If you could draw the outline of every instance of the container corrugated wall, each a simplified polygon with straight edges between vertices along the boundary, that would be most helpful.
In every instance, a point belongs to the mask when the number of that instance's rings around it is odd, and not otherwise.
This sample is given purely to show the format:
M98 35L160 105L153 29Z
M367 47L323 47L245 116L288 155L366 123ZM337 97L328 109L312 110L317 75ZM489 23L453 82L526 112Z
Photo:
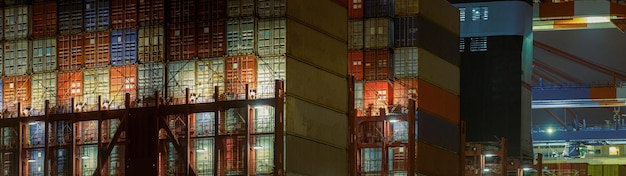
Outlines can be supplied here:
M109 65L110 61L110 33L107 31L100 32L93 32L84 34L84 67L87 68L103 67Z
M33 115L44 115L45 100L49 100L49 106L53 108L56 104L57 96L57 73L53 72L48 73L32 74L32 89L31 93L32 103L31 111Z
M59 70L75 70L81 68L84 62L83 43L84 45L82 34L75 34L71 35L61 36L57 38L57 64Z
M260 56L274 56L281 55L286 53L286 19L264 19L258 21L256 35L257 33L257 54Z
M137 29L119 29L111 32L111 41L110 39L111 50L110 54L111 64L115 66L132 64L136 62L137 58Z
M83 76L82 72L78 71L67 71L58 73L57 78L58 81L57 84L58 91L57 96L58 112L63 113L71 112L72 109L71 104L71 98L75 98L75 102L80 102L83 94Z
M363 1L365 0L349 0L348 3L348 17L351 19L359 19L363 18L363 10L364 6Z
M139 26L150 26L159 25L163 24L164 20L165 12L164 5L165 7L165 1L163 0L144 0L138 2L138 16Z
M195 82L195 73L196 75L195 62L193 61L177 61L175 62L169 62L167 68L168 81L167 90L168 94L167 99L170 104L185 104L185 89L189 88L190 92L194 92Z
M85 0L84 5L85 5L84 10L84 27L85 31L92 31L108 29L110 24L109 22L110 16L110 12L109 8L110 2L109 0Z
M151 97L154 101L154 94L157 90L162 96L164 93L164 86L165 82L164 73L165 71L163 63L150 63L146 64L139 64L137 67L138 74L137 87L138 99L144 101L145 101Z
M22 110L30 106L31 102L31 84L32 86L31 78L27 76L12 76L8 77L3 77L3 109L7 109L9 113L9 117L17 117L17 113L22 113ZM17 107L18 101L22 108L18 110Z
M361 51L352 51L348 53L348 58L349 58L348 62L349 64L348 69L348 73L353 75L356 81L357 80L363 80L364 69L363 62L364 64L363 56L363 52Z
M394 21L389 18L371 18L365 20L364 25L364 47L370 49L389 48L393 46L393 42L392 42L394 34L393 25Z
M390 51L386 49L382 50L368 50L364 52L364 63L363 61L364 69L364 80L385 80L389 79L393 69L389 66L392 61L392 57Z
M225 63L223 58L211 58L207 59L203 59L196 62L196 94L197 100L195 101L200 103L214 101L213 95L215 90L216 85L218 88L220 93L224 93L224 88L225 72L224 74L225 67Z
M62 1L58 1L58 30L60 34L65 34L78 33L83 30L83 12L84 6L82 0L64 0Z
M419 2L421 1L409 0L394 0L395 6L394 11L396 16L405 16L416 15L419 11Z
M214 20L212 21L208 21L196 23L197 25L196 27L198 58L205 58L220 57L225 55L226 41L226 20Z
M110 71L110 89L112 106L116 105L120 107L111 107L117 109L124 108L124 103L125 93L130 93L130 98L132 103L134 103L137 96L137 67L133 65L128 65L124 66L120 66L112 67Z
M255 0L227 0L227 11L228 17L246 17L253 16L255 11Z
M168 57L167 59L171 61L178 60L191 60L195 58L197 53L196 42L197 38L196 37L196 32L195 23L187 23L183 24L168 25L168 39L167 41Z
M56 38L46 38L42 39L36 39L32 41L32 67L33 73L49 72L56 70L57 66L57 42Z
M418 75L418 48L412 47L407 47L405 48L395 48L394 50L393 71L394 69L393 76L396 78L416 78Z
M48 37L54 37L57 32L57 2L43 2L41 3L34 3L32 7L32 20L31 35L33 38Z
M393 85L391 82L384 80L380 81L371 81L365 82L363 87L364 93L364 109L368 109L371 108L372 115L375 116L379 115L379 108L387 109L388 105L391 105L393 100Z
M349 31L348 38L348 49L351 50L358 50L363 49L364 45L364 21L362 20L353 20L348 22L348 33Z
M244 54L249 54L254 52L255 46L254 40L255 38L255 22L254 18L243 18L239 19L232 19L228 20L227 25L227 54L231 55Z
M257 0L256 4L258 17L263 18L268 18L281 17L285 16L286 10L286 0Z
M395 19L394 43L396 47L418 46L418 17L414 16L412 17L400 17Z
M196 0L196 4L199 21L222 20L226 18L226 8L227 0Z
M109 95L110 91L109 87L110 85L109 79L110 77L110 72L109 68L97 68L93 69L87 69L83 71L83 81L82 79L83 87L83 97L82 101L75 101L76 106L82 104L82 109L78 109L77 111L96 111L98 106L98 96L101 96L102 102L110 99Z
M394 15L394 1L392 0L363 0L364 2L364 16L365 18L384 17L393 17Z
M140 63L160 62L164 61L165 49L164 34L163 27L159 26L157 27L145 27L139 28L138 35L138 59Z
M235 99L246 99L245 85L248 84L248 90L255 90L256 86L256 73L257 61L255 56L242 55L244 56L234 56L226 58L226 71L225 88L226 98L230 100Z
M26 39L29 34L30 16L29 9L30 9L28 5L21 5L17 6L8 7L4 8L4 40L22 39Z
M3 51L4 53L3 61L3 65L4 75L8 76L25 75L28 73L30 67L29 60L29 40L15 40L13 41L8 41L4 43Z
M110 21L112 29L133 28L137 27L137 0L111 0L110 5Z
M275 80L285 80L286 72L286 58L283 56L277 56L273 57L259 57L257 61L258 66L257 67L257 83L256 96L253 98L270 98L274 97L275 84Z
M196 0L170 0L168 5L166 7L170 8L169 9L169 19L168 23L174 24L178 24L189 23L194 21L198 19L195 18L196 11L195 6L196 8Z

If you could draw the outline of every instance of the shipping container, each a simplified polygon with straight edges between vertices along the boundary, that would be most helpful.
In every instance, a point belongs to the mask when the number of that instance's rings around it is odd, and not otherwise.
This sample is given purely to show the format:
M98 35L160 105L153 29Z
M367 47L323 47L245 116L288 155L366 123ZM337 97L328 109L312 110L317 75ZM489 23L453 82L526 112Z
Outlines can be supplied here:
M215 101L214 96L215 87L217 86L220 93L224 93L224 78L225 64L223 58L212 58L208 59L197 60L196 73L196 89L195 94L196 100L193 100L199 103L203 103L208 102Z
M408 152L407 147L389 147L387 151L388 153L388 161L389 165L388 167L390 175L407 175L408 165Z
M284 17L286 13L286 0L257 0L257 13L260 18L267 18Z
M359 143L362 144L372 144L381 143L385 137L382 132L384 130L384 122L382 121L363 121L365 122L360 122L358 125L358 129L357 138Z
M257 90L253 93L256 95L250 95L254 98L275 98L275 80L285 80L286 76L286 58L283 56L278 56L276 57L259 57L257 61Z
M419 21L417 16L413 16L409 17L402 17L396 18L395 22L394 41L395 46L398 47L417 46L418 44L418 23Z
M99 124L97 120L91 120L89 121L83 121L75 122L75 127L76 131L75 136L76 141L76 145L94 144L98 142L98 132Z
M351 20L348 25L348 29L349 33L348 37L348 49L351 50L358 50L363 49L364 45L364 25L363 27L364 21L362 20Z
M82 146L77 146L75 150L76 150L76 154L75 155L81 159L77 159L75 163L76 165L74 172L78 175L91 175L94 173L97 166L98 152L98 146L96 145L84 145Z
M87 69L83 71L83 97L82 101L75 101L75 109L80 112L89 111L96 111L98 107L98 95L101 99L101 103L105 102L110 99L109 95L110 91L110 84L109 80L110 76L110 72L109 68L96 68L94 69Z
M53 158L52 161L52 165L56 167L50 167L52 173L56 173L58 175L70 175L72 172L72 168L69 162L71 156L68 151L70 150L67 148L54 148L56 149L52 149L51 158Z
M3 1L5 2L3 3L7 6L16 5L23 5L28 3L30 1L26 0L3 0L1 1L0 2L1 4L2 2Z
M257 48L257 52L259 56L280 56L286 54L286 19L282 18L278 19L259 20L257 26L257 42L256 40Z
M379 174L382 170L382 148L362 148L360 151L360 160L358 164L360 165L359 175L375 174Z
M108 162L104 164L105 169L109 169L106 172L110 175L125 175L125 157L125 145L121 144L117 144L119 145L115 145L111 152L110 158Z
M359 81L354 83L354 107L357 111L357 116L361 116L363 111L364 111L364 82Z
M196 15L196 0L170 0L168 5L165 6L169 8L168 23L175 24L191 23L197 20Z
M18 149L18 145L20 144L18 136L19 136L18 130L17 127L3 127L5 128L0 128L1 131L0 132L2 132L2 142L1 140L2 144L1 148L10 150L11 149Z
M214 167L214 162L218 162L214 160L215 150L215 138L197 138L192 141L195 148L197 152L191 156L194 159L192 160L195 165L196 171L198 175L212 175L215 171Z
M416 78L418 75L418 48L412 47L406 47L404 48L395 48L394 50L393 71L394 69L393 76L395 78Z
M81 68L84 62L84 56L83 45L84 43L82 34L75 34L73 35L61 36L57 38L57 64L59 70L75 70Z
M254 44L255 34L255 23L254 18L242 18L240 19L234 19L228 20L226 34L227 32L227 54L232 55L253 53L255 48Z
M408 103L409 99L416 100L418 96L417 92L418 88L418 83L417 79L409 78L407 79L396 79L394 82L394 92L393 103L394 107L400 107L403 112L408 113Z
M138 35L138 44L139 42L138 49L138 57L139 63L161 62L164 61L165 46L164 37L164 30L162 26L158 26L156 27L145 27L139 28Z
M350 64L348 68L348 73L352 75L353 75L355 80L363 80L363 68L364 70L363 61L363 52L361 51L351 51L348 53L349 61L348 59L348 64Z
M197 38L196 37L196 30L195 23L185 23L187 24L172 25L168 25L169 30L168 31L168 38L167 42L168 56L167 60L171 61L178 60L191 60L195 58L197 53L196 42Z
M19 169L19 154L17 154L13 152L7 152L9 151L5 152L0 152L2 159L2 163L0 163L3 169L3 174L8 175L18 175L20 174Z
M26 164L22 165L24 171L23 175L45 175L44 172L44 165L45 161L44 158L45 154L46 154L44 149L40 148L38 149L33 149L25 150L25 157L27 157L22 159L27 161L24 163Z
M137 0L111 0L110 6L111 12L111 18L110 16L111 24L111 29L133 28L137 28Z
M3 22L0 22L0 38L1 40L4 36L4 15L0 15L0 20ZM4 14L4 8L0 8L0 14Z
M394 7L395 15L398 16L408 16L417 15L419 11L419 2L421 1L409 0L394 0L395 5Z
M249 17L254 15L255 9L255 0L227 0L227 11L228 17Z
M36 121L34 122L29 122L28 125L23 127L23 137L25 137L25 141L23 143L23 147L26 148L44 147L45 132L44 127L45 129L45 123L43 122Z
M380 112L379 109L382 108L386 110L388 107L388 105L391 105L393 100L393 83L386 80L380 81L373 81L365 82L363 87L364 93L364 104L366 111L370 111L372 116L378 116Z
M418 47L418 63L418 74L420 79L429 82L434 85L452 94L456 95L460 95L460 68L457 66L435 55L427 50Z
M626 165L588 165L587 175L592 176L615 176L620 175L618 176L626 175Z
M109 28L109 19L110 7L109 9L110 1L108 0L85 0L84 13L84 27L85 31L91 31L104 30Z
M364 80L386 80L391 77L390 72L392 73L393 68L389 66L389 63L394 63L390 60L392 60L391 53L386 49L382 50L369 50L364 52L363 66L364 72Z
M83 89L83 75L81 71L67 71L58 73L57 78L58 81L57 84L58 91L57 96L57 105L58 103L57 113L67 113L72 112L71 102L71 98L75 98L74 99L75 104L82 101Z
M32 41L32 69L34 73L50 72L56 70L57 66L57 42L56 38L44 38L40 39L36 39Z
M365 20L364 29L365 32L364 37L364 47L368 49L389 48L393 46L393 38L394 34L393 25L393 21L389 18L371 18Z
M98 32L84 33L84 45L83 43L84 49L84 67L87 68L104 67L110 64L110 35L108 31L101 31L103 32Z
M219 118L219 133L217 133L221 135L224 134L228 134L232 135L237 134L245 134L246 128L246 123L242 117L248 117L250 111L246 108L230 108L225 111L224 116Z
M62 1L58 1L58 29L59 33L64 35L67 34L72 34L81 32L83 29L83 12L84 6L82 0L64 0Z
M55 37L57 30L57 6L56 2L50 1L51 2L34 3L32 9L32 25L31 32L32 30L31 36L34 38L51 37Z
M250 137L253 142L254 147L258 147L250 153L250 157L253 160L248 160L250 163L251 174L258 175L271 175L274 171L274 135L255 135Z
M214 112L205 112L201 113L197 113L193 116L192 117L190 123L190 127L192 137L202 137L213 136L216 134L215 123L216 117L216 113Z
M185 104L185 92L188 87L190 93L195 91L195 73L196 75L195 62L193 61L177 61L173 62L169 62L167 68L167 97L166 97L169 104Z
M32 74L32 105L31 114L36 116L45 115L45 101L48 100L49 102L49 108L53 108L56 104L57 96L57 73L53 72L47 72L49 73Z
M348 0L348 15L349 19L362 19L363 17L363 6L364 8L363 1L365 0Z
M3 83L1 78L0 81L0 95L3 95ZM4 110L3 103L2 103L3 101L2 97L4 96L0 96L0 110ZM2 119L4 115L3 113L0 113L0 119Z
M197 21L207 21L225 19L227 18L226 13L226 4L227 0L196 0L197 12Z
M547 164L543 164L544 168L548 168L544 170L546 170L555 175L560 175L583 176L587 176L588 174L588 167L591 166L587 163L545 163ZM590 173L589 171L589 175L596 176L596 174L594 173ZM609 174L607 175L612 175L617 176L617 171L616 174ZM602 175L597 175L600 176L604 176Z
M111 55L110 57L111 61L111 65L117 66L121 65L125 65L134 64L137 60L137 29L119 29L111 32Z
M26 39L28 36L30 21L29 5L20 5L16 6L8 7L4 8L4 40L22 39Z
M29 76L12 76L8 77L3 77L3 109L9 112L8 117L17 117L19 112L23 115L28 115L23 112L23 110L30 109L31 101L31 87L32 83ZM18 111L18 103L20 103L20 108Z
M226 20L211 20L213 21L198 22L196 28L197 42L198 58L204 58L221 57L225 55L226 40L226 36L225 32L226 28Z
M386 17L393 17L394 15L394 1L392 0L363 0L364 6L364 11L363 9L364 16L365 18Z
M444 150L455 153L460 153L461 147L460 148L461 138L460 140L461 132L458 124L454 124L442 118L423 111L418 111L416 117L418 126L416 128L418 131L416 135L420 142L432 145Z
M129 65L125 66L121 66L111 67L110 82L111 90L110 88L112 102L111 109L117 109L128 108L124 106L125 100L125 93L130 93L130 100L131 104L134 104L137 96L137 67L134 65Z
M459 96L446 91L428 82L424 81L420 79L418 82L419 89L417 94L419 98L418 97L417 106L419 111L423 111L428 113L434 115L438 116L454 124L459 125L460 121L460 100Z
M257 61L255 56L242 55L244 56L234 56L226 58L226 64L225 95L227 100L239 99L246 99L246 91L245 86L248 85L248 91L256 90L256 81Z
M66 146L72 142L73 138L72 134L74 130L73 129L73 123L72 123L68 121L53 121L52 123L51 121L50 131L51 129L50 134L52 137L52 139L50 139L50 145L53 146Z
M22 75L26 75L30 69L29 58L29 40L14 40L12 41L8 41L4 43L3 51L4 53L3 61L4 63L3 65L4 75L9 76Z
M120 121L119 119L108 119L110 120L106 120L102 121L101 129L102 127L101 135L102 133L101 139L102 143L110 143L114 135L117 131L119 129ZM124 137L122 134L118 140L118 142L122 141L122 140Z
M138 105L142 106L142 102L146 103L151 101L154 102L154 94L157 90L162 98L164 94L164 88L165 80L164 73L165 71L163 63L149 63L147 64L140 64L137 66L138 74L138 82L137 80L138 86L137 85L138 101L139 99Z
M459 168L460 162L450 162L453 161L459 161L459 154L440 149L440 148L420 142L417 142L416 151L417 158L416 160L417 169L417 173L425 175L461 175L460 169L450 169L453 168Z
M165 1L163 0L140 0L139 2L138 15L139 22L139 26L146 27L151 26L155 26L163 24L164 20L165 13L164 9Z

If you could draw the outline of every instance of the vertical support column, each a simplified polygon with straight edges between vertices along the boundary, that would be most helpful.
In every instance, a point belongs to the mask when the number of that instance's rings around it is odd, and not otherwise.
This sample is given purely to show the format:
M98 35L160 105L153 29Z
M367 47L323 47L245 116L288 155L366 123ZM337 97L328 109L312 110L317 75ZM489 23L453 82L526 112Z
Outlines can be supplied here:
M70 156L68 158L68 163L71 167L72 168L71 171L69 171L71 175L76 175L76 169L77 171L76 164L76 159L81 157L76 154L76 142L75 144L76 138L76 128L74 124L75 122L74 118L71 118L70 117L68 124L72 130L70 134L71 135L70 138L71 140L69 146L71 147L68 149L68 153L70 153ZM71 104L72 108L70 108L71 110L71 112L73 112L74 100L75 99L71 98ZM73 114L69 116L72 117L73 117Z
M224 111L220 108L219 107L217 112L215 112L214 127L215 130L214 135L215 136L214 141L213 162L214 160L213 165L214 172L213 170L213 175L216 176L220 175L220 171L221 167L220 163L223 163L218 159L221 159L221 153L219 152L222 152L221 147L222 146L221 139L218 135L219 135L219 120L222 116L222 111ZM218 93L217 88L216 91L217 96L217 91Z
M102 170L104 170L103 163L104 162L106 161L106 158L103 158L102 150L101 149L103 148L102 143L102 121L101 106L101 97L102 96L98 95L98 103L97 108L99 115L98 113L97 132L97 158L97 168L96 175L94 176L99 176L103 174Z
M411 99L409 99L408 122L408 161L409 159L408 175L415 175L416 171L417 152L416 137L416 128L415 124L417 119L416 118L415 113L416 115L416 104L415 100Z
M465 152L466 150L466 124L464 120L461 120L460 127L460 149L459 154L460 158L459 171L462 173L464 173L465 169L466 164L467 165Z
M379 108L379 115L381 120L383 124L383 139L381 147L382 156L381 159L381 176L386 176L388 171L389 171L388 165L388 161L387 142L389 135L389 130L388 125L389 127L389 122L386 118L386 112L384 108Z
M349 128L349 136L348 136L350 148L348 153L349 159L349 165L350 169L349 171L349 175L354 176L358 175L357 156L357 151L356 138L357 134L356 127L357 126L356 121L355 105L354 98L355 100L354 85L354 76L350 76L346 79L348 79L348 115L347 113Z
M246 100L250 99L249 94L249 84L245 84L245 100Z
M217 175L225 175L224 170L225 172L226 164L226 159L225 161L226 155L225 150L224 145L225 147L225 142L223 137L219 136L219 140L217 140L217 145L219 157L217 161L219 162L218 168L218 172ZM226 109L219 109L219 117L217 121L223 117L225 117L225 113ZM218 131L218 135L219 133L220 125L218 125L216 129ZM219 124L219 121L218 123L215 124Z
M219 86L215 86L214 89L214 93L213 95L215 102L221 101L219 99L219 92L220 94L219 90Z
M49 174L50 168L49 164L50 156L52 153L49 148L49 141L50 137L49 130L49 122L50 124L49 117L49 100L45 100L44 109L44 166L43 170L44 175L51 175L53 174Z
M251 152L252 149L250 143L251 145L251 136L250 131L251 133L250 127L251 129L250 119L251 111L251 106L249 105L248 104L246 108L247 112L245 120L247 120L244 122L246 126L245 131L245 141L246 139L245 148L244 163L245 161L244 168L244 175L251 175L252 172L250 170L252 161L250 160ZM246 84L246 93L247 91L247 85L249 84ZM246 99L248 99L247 97L246 95Z
M24 175L23 170L24 167L23 162L23 145L21 145L25 142L21 140L25 139L24 138L23 123L20 118L21 116L19 110L21 108L21 104L19 101L17 104L18 129L18 145L17 143L18 151L17 155L18 157L18 174L19 176L23 176Z
M508 169L508 151L507 142L505 137L501 137L500 146L501 147L500 151L500 155L502 159L501 162L501 167L503 172L506 172Z
M284 82L280 80L275 80L275 93L274 97L276 101L275 106L275 129L274 152L274 164L275 168L274 175L277 176L281 176L285 175L284 170L284 113L284 101L285 97L284 96Z

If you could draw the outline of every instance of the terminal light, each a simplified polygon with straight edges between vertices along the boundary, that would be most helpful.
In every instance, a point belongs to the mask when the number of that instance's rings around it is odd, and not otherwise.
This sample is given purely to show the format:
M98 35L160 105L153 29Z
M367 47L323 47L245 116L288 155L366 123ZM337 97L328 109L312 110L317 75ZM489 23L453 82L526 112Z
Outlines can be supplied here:
M555 131L551 128L548 128L546 132L550 134L551 134Z

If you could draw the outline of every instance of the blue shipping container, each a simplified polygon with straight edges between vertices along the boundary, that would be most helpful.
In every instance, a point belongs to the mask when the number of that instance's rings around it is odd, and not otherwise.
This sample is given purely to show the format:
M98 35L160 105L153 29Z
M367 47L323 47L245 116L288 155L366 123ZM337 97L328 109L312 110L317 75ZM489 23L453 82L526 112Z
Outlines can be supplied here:
M33 147L43 147L44 145L44 130L45 124L42 122L32 122L28 124L29 130L29 134L30 146Z
M85 5L84 26L86 31L92 31L101 30L109 28L109 7L110 3L109 0L86 0Z
M449 151L454 152L460 152L460 130L458 126L441 118L435 116L419 110L416 114L418 125L417 129L419 136L416 135L419 141L437 146Z
M364 0L364 14L365 18L382 17L393 17L394 15L394 1L392 0Z
M417 46L418 42L418 19L415 15L411 17L404 17L396 18L395 25L394 37L395 41L394 43L396 47L400 47Z
M83 0L63 0L58 2L58 30L61 34L65 34L76 33L81 32L83 28L83 11L84 7L82 1Z
M542 88L538 87L540 88L533 88L533 92L532 97L533 100L564 100L585 99L590 99L590 89L587 87L558 87L546 88Z
M111 65L117 66L122 65L126 65L135 63L137 59L137 29L119 29L111 32L111 38L110 42L111 52Z

